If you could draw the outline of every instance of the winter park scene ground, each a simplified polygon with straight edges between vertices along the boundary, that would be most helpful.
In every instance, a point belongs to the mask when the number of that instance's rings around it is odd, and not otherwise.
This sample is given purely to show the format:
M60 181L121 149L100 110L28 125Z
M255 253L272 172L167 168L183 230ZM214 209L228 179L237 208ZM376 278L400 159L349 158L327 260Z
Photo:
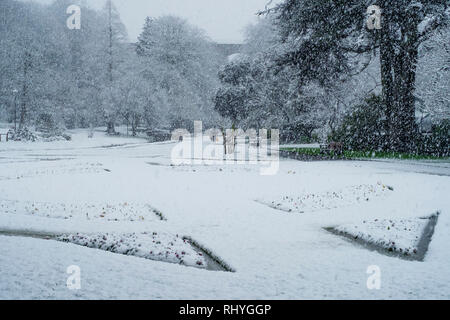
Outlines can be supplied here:
M172 166L170 156L174 143L148 143L144 139L107 137L98 131L91 140L86 129L72 132L72 142L3 143L1 147L0 207L1 269L1 298L6 299L94 299L142 299L223 299L380 298L427 298L448 299L450 295L450 249L450 219L448 214L450 186L450 163L419 161L340 161L306 162L280 159L279 174L272 176L261 176L256 165L194 165ZM403 259L384 253L328 231L331 227L371 243L409 253L413 256L428 221L424 218L440 213L425 260ZM66 268L77 264L81 271L81 290L68 290ZM367 267L378 265L382 275L381 290L367 289Z
M235 7L240 30L213 27L200 17L215 12L202 0L188 8L162 10L138 0L128 6L125 1L94 1L89 5L77 0L36 1L1 0L0 9L0 300L95 299L153 299L157 300L254 299L450 299L450 47L450 11L447 1L332 1L302 0L256 1L248 8L232 0L221 9ZM379 7L383 7L382 25L377 25Z

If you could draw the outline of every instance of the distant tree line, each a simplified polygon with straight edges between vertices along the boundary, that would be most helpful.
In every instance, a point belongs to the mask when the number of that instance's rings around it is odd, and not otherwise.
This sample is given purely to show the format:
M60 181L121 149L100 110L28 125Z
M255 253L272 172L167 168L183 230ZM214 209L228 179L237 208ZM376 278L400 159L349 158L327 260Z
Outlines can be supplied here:
M96 11L82 6L82 26L80 30L70 30L66 25L66 8L78 1L58 0L48 6L11 0L1 0L0 9L0 119L15 123L16 130L24 135L30 135L29 127L55 135L69 128L105 126L109 134L115 134L117 125L127 124L135 135L140 128L192 129L194 120L203 120L203 128L279 128L283 142L311 142L341 140L345 147L411 153L434 153L438 150L448 150L448 120L450 116L450 13L448 0L331 0L285 0L260 13L259 23L247 27L242 52L231 56L224 62L215 45L201 30L176 17L146 18L137 43L130 43L125 27L111 1L107 1L103 10ZM380 29L367 29L367 7L377 5L382 9ZM423 122L430 122L424 139Z
M95 11L80 4L82 11L81 30L71 30L66 26L68 6L78 2L71 0L56 0L49 6L12 0L1 0L0 6L0 118L16 124L17 131L33 128L55 133L68 128L86 128L92 126L105 126L110 134L115 134L115 125L128 124L135 134L138 127L171 129L186 126L194 120L202 120L209 125L220 117L214 112L211 98L218 82L217 74L221 58L212 42L199 30L182 19L174 17L149 18L143 22L144 28L137 44L129 41L126 30L112 1L107 1L103 10Z
M318 139L350 139L350 133L337 135L350 120L361 128L351 132L355 136L346 143L347 148L357 147L356 141L370 140L358 147L411 153L423 151L423 142L417 122L419 113L433 123L434 128L443 128L441 122L450 118L449 54L450 36L450 19L449 2L445 0L424 1L398 0L367 1L363 0L286 0L261 13L261 21L247 30L246 51L233 59L220 72L221 87L216 93L215 102L216 110L237 126L262 126L280 128L286 141L310 141ZM367 9L371 4L381 7L381 29L367 27ZM365 127L368 121L374 119L376 124L369 127Z

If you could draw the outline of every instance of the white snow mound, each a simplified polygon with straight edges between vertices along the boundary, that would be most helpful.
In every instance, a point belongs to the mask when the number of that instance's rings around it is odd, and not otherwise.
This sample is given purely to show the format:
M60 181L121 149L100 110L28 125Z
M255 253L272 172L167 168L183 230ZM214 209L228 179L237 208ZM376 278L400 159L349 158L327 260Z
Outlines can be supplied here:
M407 255L412 255L418 253L418 245L425 228L429 222L429 219L417 218L413 219L388 219L364 221L358 224L349 224L338 226L334 230L364 241L370 244L373 244L391 251Z
M43 202L22 201L0 200L0 211L3 213L28 215L67 220L74 219L83 220L98 219L108 221L157 221L163 219L159 212L148 204L123 202L121 203L87 203L71 204Z
M279 200L269 202L262 200L258 200L256 201L267 205L275 209L282 210L281 211L302 213L310 211L315 211L325 209L333 209L341 207L354 205L360 203L368 202L376 198L387 196L391 192L393 191L393 188L379 182L379 183L372 185L361 185L351 186L335 191L329 191L322 193L309 193L298 196L284 196Z

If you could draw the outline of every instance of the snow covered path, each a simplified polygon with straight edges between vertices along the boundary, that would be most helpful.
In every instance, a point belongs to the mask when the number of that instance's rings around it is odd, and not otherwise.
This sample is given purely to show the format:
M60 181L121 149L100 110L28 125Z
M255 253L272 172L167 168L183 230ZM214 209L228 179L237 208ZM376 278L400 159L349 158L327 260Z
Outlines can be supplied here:
M86 139L87 133L80 130L72 142L0 144L0 230L26 230L57 233L100 233L163 232L191 237L233 268L236 272L216 272L118 254L55 241L20 237L0 236L0 299L89 299L93 298L104 299L306 299L314 298L373 299L450 298L450 166L445 163L426 163L363 161L304 162L281 160L279 173L274 176L261 176L257 165L188 166L174 167L170 165L171 143L149 144L140 139L103 137L98 134L91 140ZM327 232L323 228L356 223L370 219L403 219L429 216L437 211L441 213L425 262L407 261L370 251L347 240ZM326 205L308 206L301 213L276 210L255 200L278 201L284 197L304 199L306 194L324 198L340 190L347 190L342 201L333 200L331 206L326 206L328 199L321 199ZM366 201L358 195L359 186L391 185L394 190ZM66 287L67 269L71 264L81 267L81 290L71 291ZM367 290L367 267L377 265L381 270L381 290ZM146 204L158 210L167 218L167 222L143 209ZM124 212L117 209L119 204L129 203L133 210ZM110 205L114 210L98 212L96 207ZM25 209L25 204L40 206L37 212ZM64 213L64 208L73 208L71 213ZM86 214L87 207L96 212Z

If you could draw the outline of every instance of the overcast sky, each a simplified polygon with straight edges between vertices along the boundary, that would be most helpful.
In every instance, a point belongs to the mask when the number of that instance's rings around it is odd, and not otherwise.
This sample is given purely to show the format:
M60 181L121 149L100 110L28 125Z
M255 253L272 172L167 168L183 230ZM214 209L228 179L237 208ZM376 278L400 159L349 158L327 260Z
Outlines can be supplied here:
M243 40L243 30L246 25L256 21L257 18L255 14L259 11L264 9L266 4L271 0L113 0L121 15L121 17L127 28L131 40L135 41L141 30L146 16L158 17L162 15L172 14L186 18L191 23L205 30L207 34L212 40L222 43L241 43ZM86 0L89 5L96 8L101 8L106 0ZM48 3L54 0L33 0L42 3Z

